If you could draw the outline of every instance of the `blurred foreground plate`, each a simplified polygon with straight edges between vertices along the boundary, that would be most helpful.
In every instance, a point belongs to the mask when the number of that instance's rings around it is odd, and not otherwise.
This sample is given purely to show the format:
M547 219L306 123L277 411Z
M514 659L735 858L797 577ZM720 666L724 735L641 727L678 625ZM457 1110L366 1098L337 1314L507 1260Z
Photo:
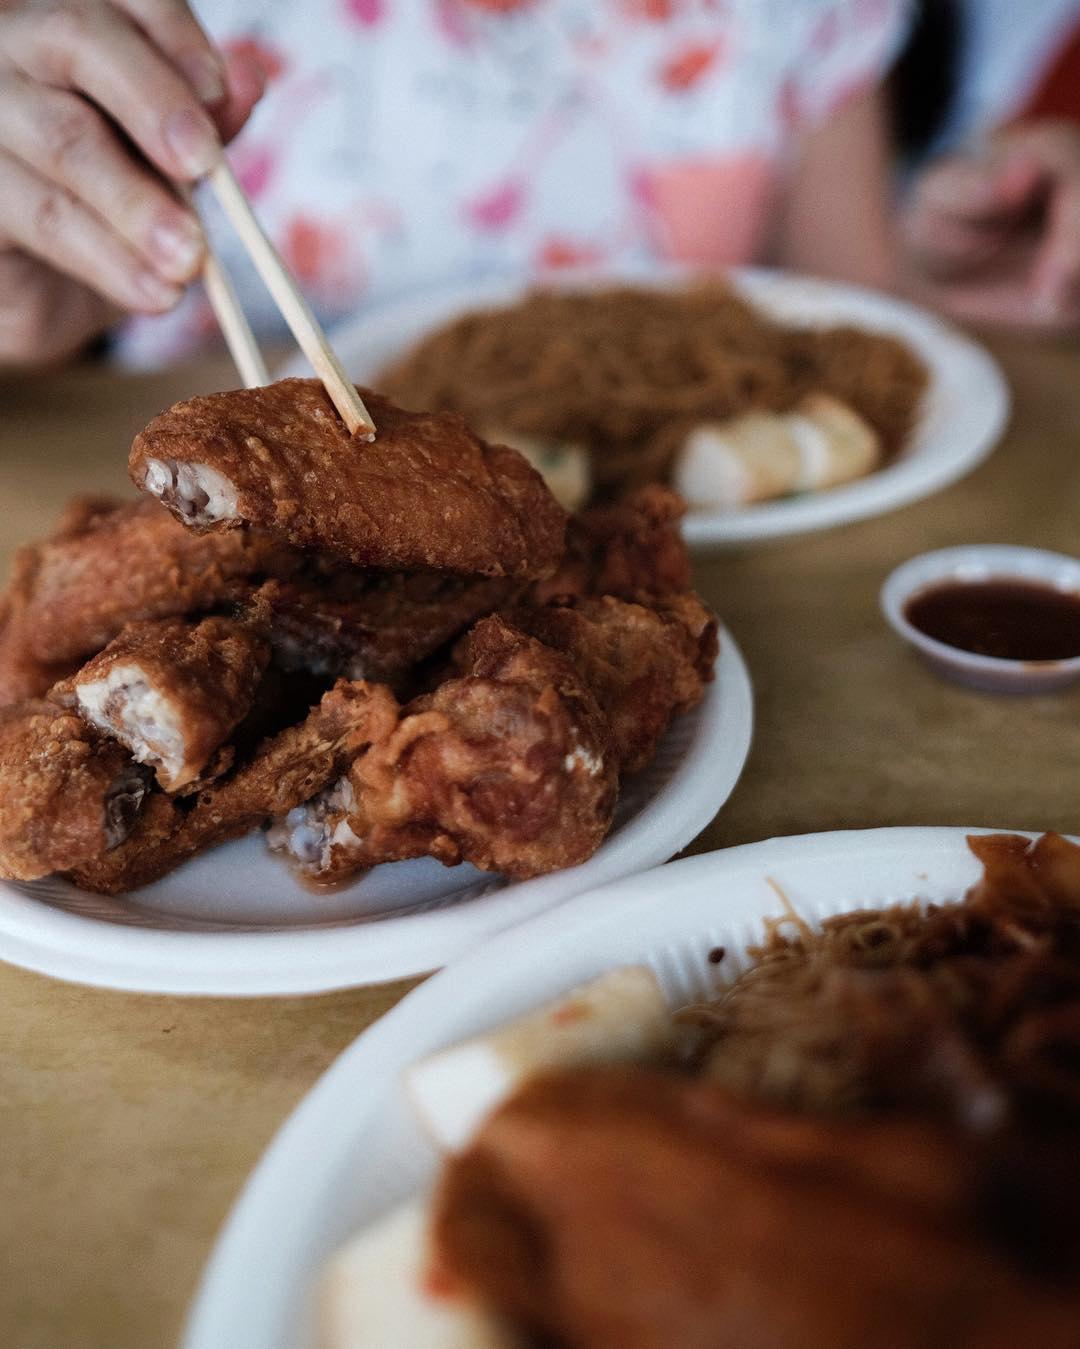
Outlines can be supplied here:
M673 1008L708 994L747 966L746 947L762 941L765 918L784 915L783 894L800 916L812 923L843 911L915 900L954 902L983 874L965 839L973 830L950 828L894 828L814 834L774 840L688 858L578 897L574 902L495 938L416 989L352 1044L314 1087L271 1143L234 1208L203 1276L182 1349L315 1349L313 1296L319 1273L333 1250L375 1218L435 1179L439 1158L408 1105L400 1082L403 1069L428 1053L496 1026L617 965L646 963L655 971ZM707 957L718 946L727 951L719 970Z
M683 529L688 542L698 548L733 547L810 532L881 514L933 494L966 474L990 454L1005 427L1010 407L1009 389L997 364L985 349L927 311L885 295L837 283L761 269L737 269L728 276L742 294L779 319L800 325L850 324L903 338L925 362L931 374L919 421L901 454L880 470L849 484L727 511L697 509L688 514ZM369 308L331 333L332 343L355 382L371 386L382 368L436 328L472 309L511 305L540 283L535 279L497 278L416 292L394 302ZM568 270L543 280L543 286L586 290L621 282L669 289L686 283L695 273L663 263L604 270ZM277 377L311 375L310 365L300 356L275 372Z
M298 882L284 861L271 855L260 832L202 854L151 886L115 898L86 893L57 878L30 883L0 882L0 959L59 978L111 988L159 993L241 996L294 995L396 979L436 969L493 934L601 884L657 865L685 847L710 821L736 785L748 752L752 730L752 694L748 674L734 639L723 629L715 677L698 708L672 723L652 764L623 783L612 831L594 856L579 866L516 884L465 865L447 868L430 858L381 865L339 890L317 893Z

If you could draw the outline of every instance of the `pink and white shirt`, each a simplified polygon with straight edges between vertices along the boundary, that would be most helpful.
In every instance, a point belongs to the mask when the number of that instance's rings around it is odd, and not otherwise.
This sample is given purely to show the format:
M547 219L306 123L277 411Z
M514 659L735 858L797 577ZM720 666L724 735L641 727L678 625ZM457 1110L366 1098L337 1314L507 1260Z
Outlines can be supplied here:
M325 322L409 291L507 270L540 278L559 266L658 257L718 265L752 261L767 246L769 213L799 135L827 118L849 95L881 77L906 28L907 0L304 0L202 0L199 16L223 47L244 47L258 57L268 77L267 94L231 151L232 161L266 226ZM196 288L172 315L132 322L119 339L120 355L133 364L160 364L212 339L215 321ZM276 313L226 227L211 229L258 330L277 331Z

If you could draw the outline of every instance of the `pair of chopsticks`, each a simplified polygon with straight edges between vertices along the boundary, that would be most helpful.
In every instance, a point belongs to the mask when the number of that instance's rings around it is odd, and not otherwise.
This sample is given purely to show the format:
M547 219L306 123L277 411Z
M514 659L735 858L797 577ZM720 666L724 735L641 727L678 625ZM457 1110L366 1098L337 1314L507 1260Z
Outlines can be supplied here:
M322 328L270 239L259 223L224 154L206 180L241 241L295 339L316 372L351 435L374 439L375 425L330 344ZM207 293L240 376L248 389L270 383L269 372L227 272L208 244L203 279ZM195 204L191 193L185 193L191 205Z

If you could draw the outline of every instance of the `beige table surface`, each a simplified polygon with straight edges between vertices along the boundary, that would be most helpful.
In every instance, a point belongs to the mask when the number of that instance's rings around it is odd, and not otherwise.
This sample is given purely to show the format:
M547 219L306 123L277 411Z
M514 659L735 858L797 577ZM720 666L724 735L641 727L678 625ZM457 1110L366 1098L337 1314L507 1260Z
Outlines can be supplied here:
M757 730L744 780L694 850L813 830L907 823L1078 829L1077 751L1080 692L1013 701L964 691L941 682L904 649L879 618L876 595L888 570L915 552L966 541L1017 542L1080 553L1080 350L1000 341L993 343L1015 388L1014 423L996 455L970 478L931 500L869 522L751 554L705 559L698 567L699 586L731 627L746 655L755 685ZM201 1267L233 1197L275 1130L336 1054L409 988L404 983L304 999L236 1001L122 995L63 985L0 963L0 1344L7 1349L147 1349L174 1344ZM227 366L214 364L138 379L90 370L56 376L0 379L0 566L16 545L46 530L65 497L74 490L123 488L130 437L156 410L183 396L229 382Z

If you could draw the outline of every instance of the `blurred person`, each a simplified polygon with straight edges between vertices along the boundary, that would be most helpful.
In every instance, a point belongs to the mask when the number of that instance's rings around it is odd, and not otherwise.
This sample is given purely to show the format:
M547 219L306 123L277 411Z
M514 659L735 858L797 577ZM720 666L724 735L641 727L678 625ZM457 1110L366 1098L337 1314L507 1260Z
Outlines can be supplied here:
M325 321L402 293L498 272L542 278L560 267L659 258L713 265L768 261L883 288L894 282L896 258L888 217L888 159L879 85L905 33L907 0L313 0L205 0L200 11L210 39L181 0L0 0L0 363L32 364L65 358L105 329L115 329L114 349L128 363L156 364L190 352L214 336L214 319L199 288L187 288L203 258L198 225L168 183L196 181L255 109L232 152L233 164L261 219ZM271 333L278 318L233 237L211 217L211 230L259 331Z
M893 84L901 143L911 153L929 145L930 155L912 175L902 221L915 294L963 321L1069 332L1080 328L1080 0L925 0L909 48L898 63Z

